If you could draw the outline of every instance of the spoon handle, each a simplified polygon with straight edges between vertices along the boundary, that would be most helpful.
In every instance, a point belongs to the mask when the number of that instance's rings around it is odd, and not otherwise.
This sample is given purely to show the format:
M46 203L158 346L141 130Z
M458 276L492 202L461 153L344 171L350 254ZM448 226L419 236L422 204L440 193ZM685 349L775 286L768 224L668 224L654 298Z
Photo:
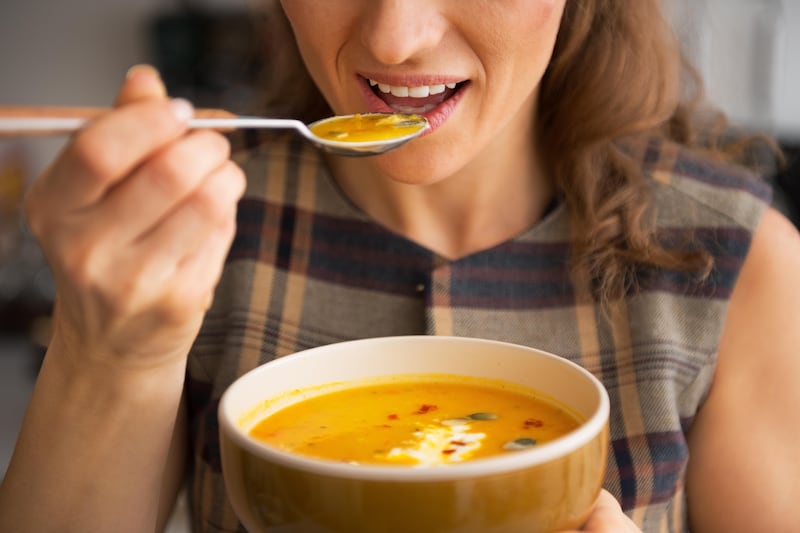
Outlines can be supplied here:
M21 137L66 134L81 128L89 121L110 110L111 108L95 107L37 106L0 106L0 138L7 137ZM195 118L190 120L189 126L195 128L210 128L225 130L242 127L237 121L244 120L229 112L221 109L196 109ZM294 128L294 124L282 124L262 127L273 127ZM263 120L285 122L279 119L260 119Z

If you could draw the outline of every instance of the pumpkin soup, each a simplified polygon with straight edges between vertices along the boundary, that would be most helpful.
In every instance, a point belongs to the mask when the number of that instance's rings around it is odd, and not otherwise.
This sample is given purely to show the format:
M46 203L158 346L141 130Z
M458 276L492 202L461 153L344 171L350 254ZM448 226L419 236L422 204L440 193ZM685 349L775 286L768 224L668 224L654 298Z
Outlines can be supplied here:
M317 136L328 140L350 142L370 142L394 139L416 133L427 127L427 122L422 116L397 113L369 113L338 117L320 121L310 126L311 131Z
M257 423L249 434L257 440L302 455L357 464L430 466L454 463L523 450L557 438L577 428L581 421L569 408L536 392L515 385L471 378L427 376L409 376L389 382L373 382L312 396L278 410Z

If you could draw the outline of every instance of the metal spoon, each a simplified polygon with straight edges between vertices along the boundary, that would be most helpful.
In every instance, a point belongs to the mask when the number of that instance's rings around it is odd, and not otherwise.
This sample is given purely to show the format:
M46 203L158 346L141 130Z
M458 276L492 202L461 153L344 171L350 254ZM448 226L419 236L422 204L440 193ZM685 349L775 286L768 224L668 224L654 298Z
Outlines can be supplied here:
M380 154L399 147L422 134L429 126L427 120L419 115L411 115L371 113L330 117L307 125L299 120L244 116L236 116L226 111L210 109L212 110L197 110L194 118L188 121L189 128L207 128L221 130L229 130L246 128L294 130L320 149L339 155L350 156L366 156ZM91 120L107 110L102 108L49 107L0 107L0 137L12 137L65 134L78 130ZM374 116L391 118L397 127L397 133L362 141L349 141L345 139L323 137L314 133L316 127L336 121L347 121L362 117L370 118Z

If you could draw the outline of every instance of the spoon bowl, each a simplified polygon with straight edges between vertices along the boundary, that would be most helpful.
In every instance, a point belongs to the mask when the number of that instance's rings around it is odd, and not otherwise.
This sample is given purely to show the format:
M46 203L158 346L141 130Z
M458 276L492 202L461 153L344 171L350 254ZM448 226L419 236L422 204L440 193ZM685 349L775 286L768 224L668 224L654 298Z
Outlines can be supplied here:
M368 113L328 117L308 125L298 120L248 116L236 116L225 110L197 110L195 117L188 121L189 128L207 128L225 131L236 129L276 129L293 130L321 150L343 156L367 156L381 154L399 147L417 137L429 129L428 121L421 115L393 113ZM11 137L64 134L79 130L94 118L109 110L101 108L39 107L7 107L0 107L0 137Z

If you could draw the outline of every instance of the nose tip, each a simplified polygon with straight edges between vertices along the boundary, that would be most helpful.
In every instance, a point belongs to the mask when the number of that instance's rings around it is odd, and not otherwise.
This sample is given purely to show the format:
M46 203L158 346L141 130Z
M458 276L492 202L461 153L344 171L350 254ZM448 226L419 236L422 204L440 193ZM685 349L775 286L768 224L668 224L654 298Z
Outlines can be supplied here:
M444 33L445 24L440 14L430 6L429 0L374 0L363 18L361 31L362 43L379 62L389 65L402 64L421 52L430 49L439 43Z

